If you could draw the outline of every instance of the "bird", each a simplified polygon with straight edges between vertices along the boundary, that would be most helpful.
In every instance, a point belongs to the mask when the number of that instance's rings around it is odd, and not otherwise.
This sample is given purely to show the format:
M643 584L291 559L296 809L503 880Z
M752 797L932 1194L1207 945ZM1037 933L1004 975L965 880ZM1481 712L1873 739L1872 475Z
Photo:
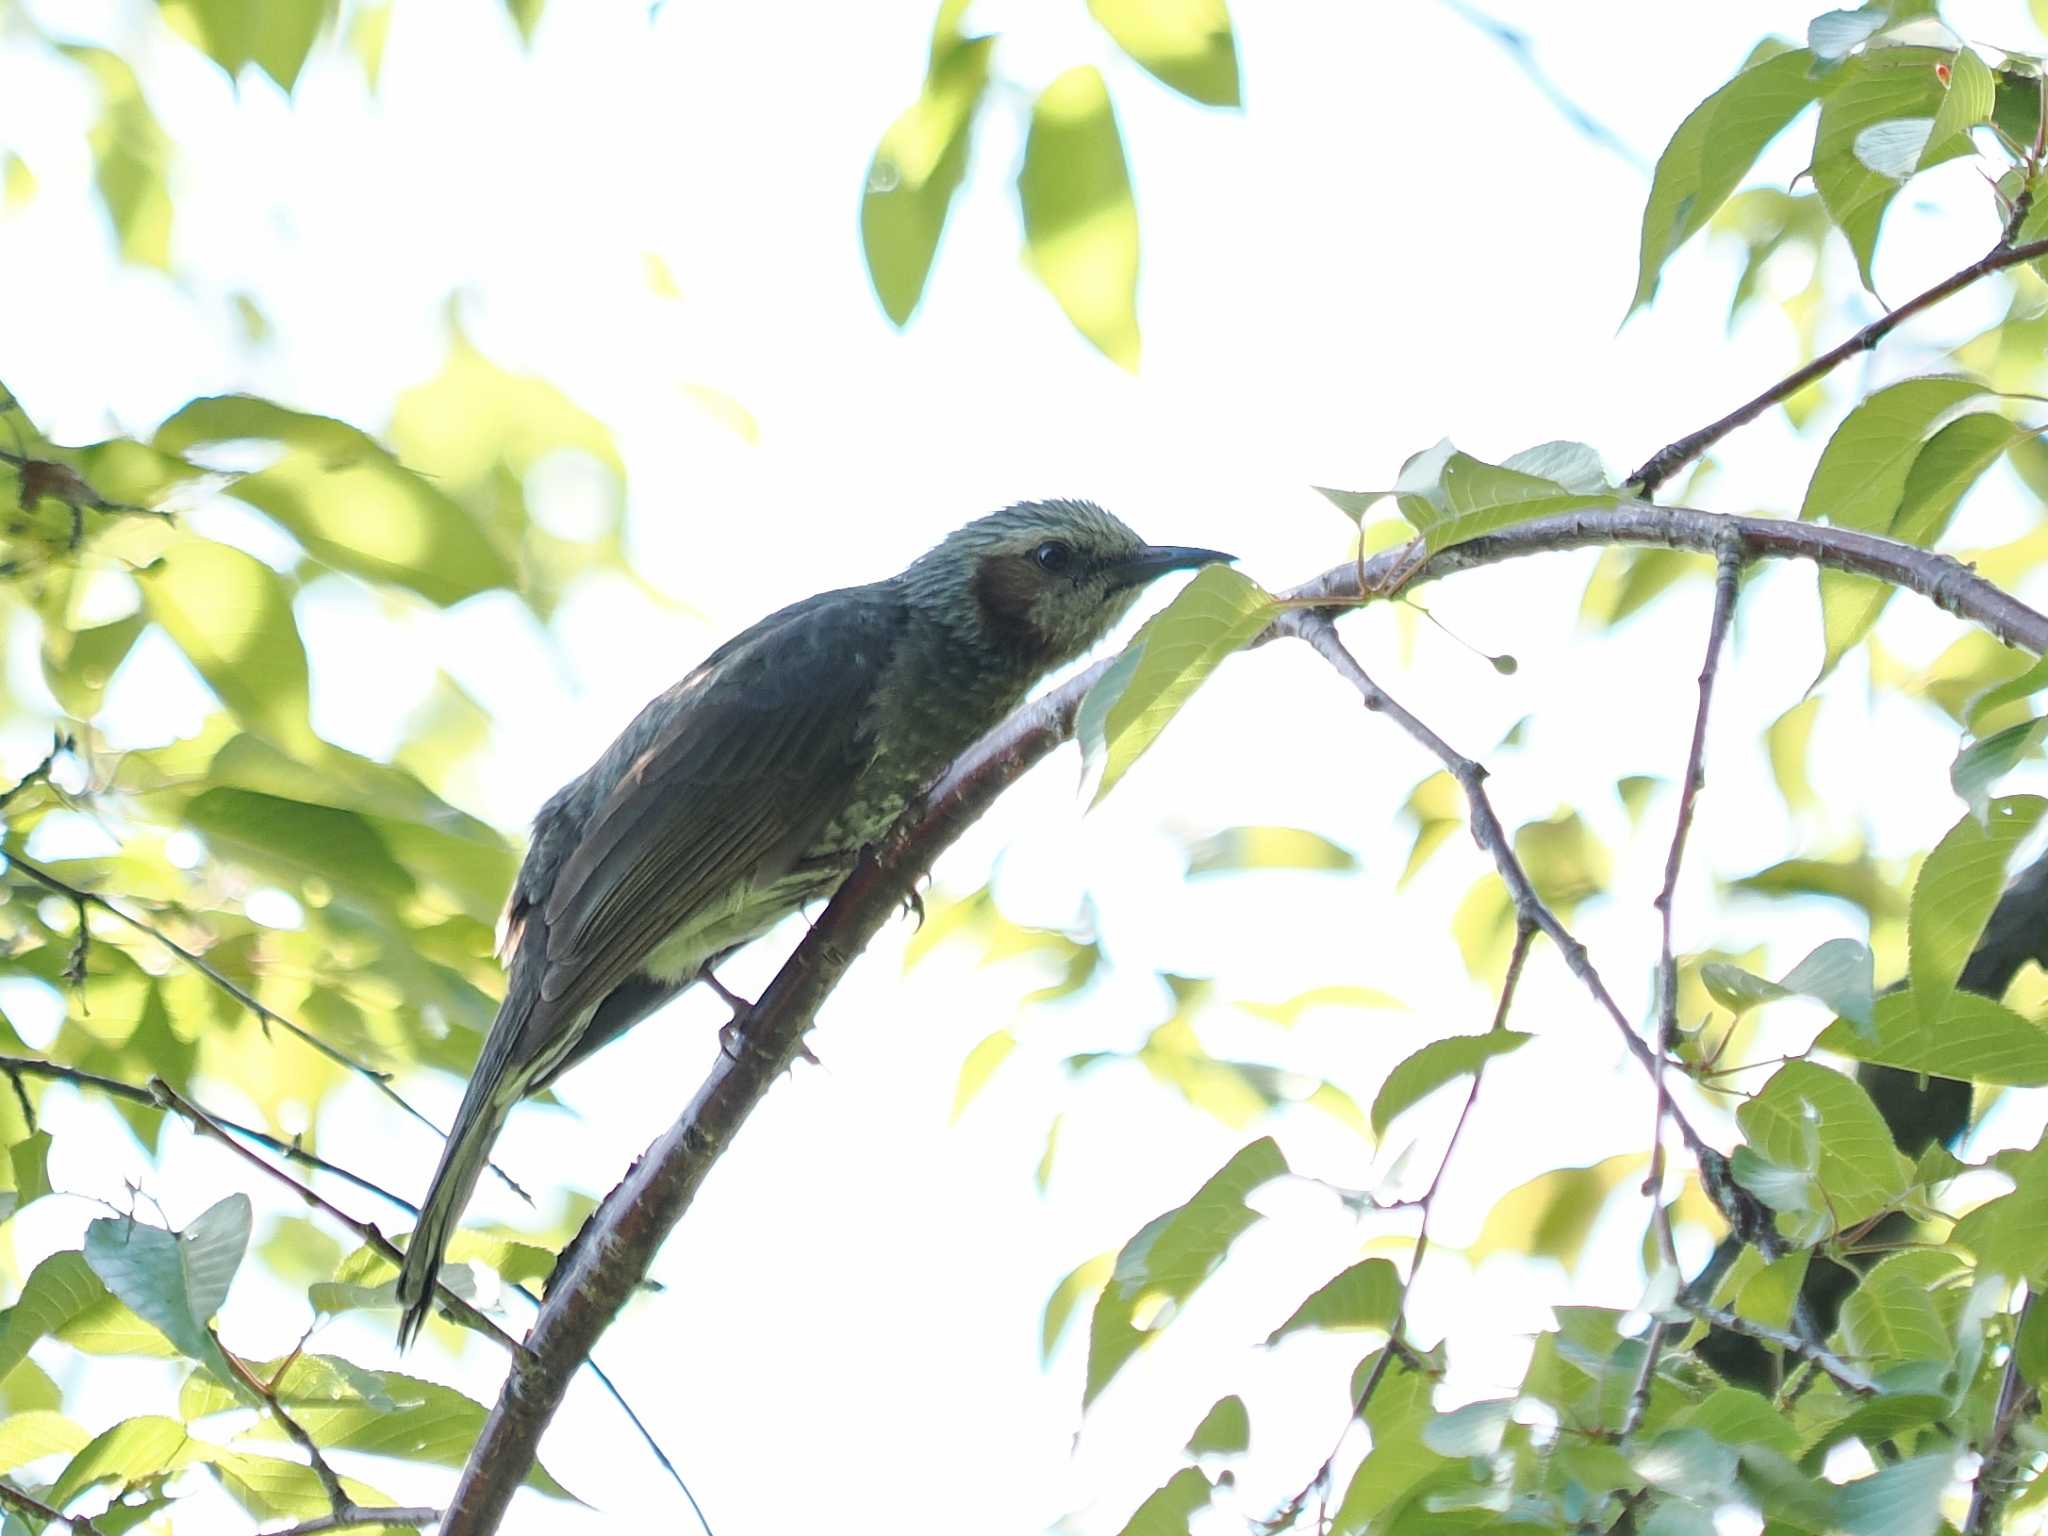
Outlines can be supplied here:
M411 1344L431 1311L441 1260L510 1110L701 979L728 998L710 968L805 905L829 896L908 805L975 741L1018 706L1041 677L1077 659L1107 635L1156 577L1235 558L1207 548L1147 545L1120 519L1088 500L1023 501L964 524L893 577L815 595L774 612L729 641L642 710L588 770L552 795L538 814L500 924L498 953L507 981L410 1239L397 1281L400 1347Z

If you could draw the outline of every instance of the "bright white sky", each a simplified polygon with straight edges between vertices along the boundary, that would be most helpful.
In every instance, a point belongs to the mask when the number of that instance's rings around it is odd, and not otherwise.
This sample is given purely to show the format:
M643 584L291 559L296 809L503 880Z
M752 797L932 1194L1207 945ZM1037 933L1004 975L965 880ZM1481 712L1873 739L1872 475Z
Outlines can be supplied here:
M236 92L211 63L114 0L42 0L28 8L50 32L114 42L135 57L177 144L178 281L116 264L90 193L84 84L0 33L0 137L36 169L40 197L0 225L6 381L59 441L148 429L190 396L243 388L379 429L397 390L439 369L446 294L496 362L552 379L619 434L639 569L692 608L666 610L610 585L578 593L546 635L508 598L402 614L328 584L302 604L322 733L359 750L385 751L442 664L497 721L466 801L516 826L653 694L729 632L804 592L888 573L966 517L1027 495L1091 495L1158 540L1228 547L1268 585L1288 585L1343 557L1349 527L1308 485L1384 486L1408 454L1445 436L1488 459L1555 436L1591 440L1621 472L1798 360L1775 312L1724 333L1731 253L1693 247L1671 264L1659 306L1621 331L1647 174L1576 134L1495 44L1441 5L1239 4L1244 113L1196 108L1120 59L1079 6L977 3L971 23L1003 32L997 94L921 313L899 336L874 303L858 253L857 202L875 138L918 88L932 6L553 5L529 54L489 0L399 4L376 99L345 52L323 49L290 102L253 72ZM940 866L942 887L972 890L1000 852L1003 907L1019 921L1067 924L1090 892L1118 969L1079 1007L1013 1016L1038 974L945 952L904 977L894 928L833 1001L815 1043L826 1064L782 1084L724 1161L601 1356L687 1474L720 1535L815 1529L1116 1531L1217 1396L1245 1393L1255 1429L1240 1507L1259 1514L1297 1487L1339 1423L1356 1339L1251 1346L1375 1235L1308 1183L1275 1186L1231 1265L1081 1421L1082 1330L1040 1370L1039 1309L1061 1274L1184 1198L1242 1142L1132 1071L1071 1083L1058 1064L1072 1050L1135 1045L1168 1009L1155 969L1216 976L1225 996L1273 1000L1324 982L1379 986L1412 1013L1319 1015L1290 1036L1220 1015L1203 1025L1211 1049L1313 1068L1367 1101L1387 1067L1432 1035L1484 1028L1491 1001L1464 978L1447 917L1484 864L1461 838L1400 893L1408 835L1393 811L1432 764L1296 648L1234 660L1119 791L1084 821L1071 752L1030 778ZM1439 634L1369 615L1352 632L1368 668L1456 744L1494 762L1496 805L1511 826L1571 803L1620 846L1616 777L1681 769L1709 593L1696 585L1608 641L1575 629L1588 555L1462 577L1423 598L1453 631L1522 663L1504 678ZM1817 775L1846 800L1825 822L1789 821L1752 742L1804 689L1820 655L1810 572L1779 569L1747 588L1678 922L1681 948L1774 941L1778 964L1853 928L1847 915L1721 903L1712 883L1865 828L1886 855L1926 848L1952 820L1949 731L1923 711L1869 695L1860 663L1829 682ZM1093 354L1023 270L1011 178L1032 91L1076 61L1108 74L1137 183L1144 244L1144 371L1132 378ZM1539 952L1516 1021L1541 1037L1495 1073L1441 1202L1441 1236L1468 1241L1494 1197L1533 1172L1644 1147L1649 1091L1553 956ZM1544 68L1645 160L1767 29L1798 33L1805 9L1747 3L1682 8L1615 3L1497 7L1534 36ZM498 1151L522 1180L602 1191L675 1113L709 1062L718 1010L693 999L576 1073L562 1094L577 1116L529 1109ZM1583 1272L1434 1259L1414 1321L1454 1335L1450 1400L1506 1391L1551 1302L1633 1303L1643 1206L1622 1200ZM688 1528L679 1500L597 1388L578 1387L546 1445L548 1464L599 1512L523 1501L509 1531ZM1894 302L1981 252L1997 231L1972 169L1953 164L1900 199L1877 273ZM183 1222L247 1175L182 1138L160 1172L118 1132L58 1140L58 1185L115 1198L132 1177ZM1174 836L1245 822L1310 825L1360 852L1359 878L1264 875L1183 884ZM1669 797L1580 929L1627 1009L1645 1007ZM1281 1134L1295 1168L1351 1186L1432 1170L1451 1106L1432 1105L1377 1149L1304 1111ZM1726 510L1793 510L1817 447L1773 419L1735 439L1709 501ZM346 1094L322 1132L329 1153L418 1195L434 1149L371 1097ZM135 740L190 728L211 706L181 659L157 644L131 662L111 701ZM1959 299L1865 366L1878 379L1922 370L1998 311L1991 289ZM297 1338L304 1302L250 1274L223 1319L231 1344L256 1355ZM1025 1044L957 1128L946 1125L960 1059L990 1030L1016 1021ZM75 1240L90 1204L56 1200L15 1224L24 1261ZM1995 542L2031 517L2003 478L1972 503L1957 542ZM1973 41L2039 47L2020 4L1950 6ZM1957 633L1947 619L1902 601L1886 620L1887 645L1924 658ZM493 1397L502 1360L476 1347L406 1362ZM316 1346L394 1364L382 1316L333 1325ZM275 535L226 504L193 510L198 526L278 558ZM693 404L683 384L727 392L761 425L752 446ZM228 296L252 292L279 328L270 346L242 348ZM1067 1114L1050 1194L1031 1179L1054 1110ZM434 1503L446 1481L375 1468L392 1494ZM13 772L48 739L31 721L3 743ZM1782 186L1803 163L1797 131L1764 164ZM680 302L649 292L643 251L676 273ZM751 989L780 957L768 944L727 979ZM445 1116L460 1085L421 1080L415 1094ZM1492 750L1527 715L1525 750ZM103 1391L80 1412L135 1410ZM39 687L13 645L16 688Z

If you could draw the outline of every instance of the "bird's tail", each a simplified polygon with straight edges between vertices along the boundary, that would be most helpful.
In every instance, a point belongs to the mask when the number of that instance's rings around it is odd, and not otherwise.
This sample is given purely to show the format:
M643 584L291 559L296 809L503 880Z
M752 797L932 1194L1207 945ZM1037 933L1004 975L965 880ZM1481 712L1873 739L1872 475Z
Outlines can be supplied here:
M432 1310L436 1283L444 1255L505 1120L519 1093L504 1094L504 1074L485 1071L481 1066L470 1082L405 1253L397 1283L397 1296L404 1309L397 1334L401 1349L410 1345Z

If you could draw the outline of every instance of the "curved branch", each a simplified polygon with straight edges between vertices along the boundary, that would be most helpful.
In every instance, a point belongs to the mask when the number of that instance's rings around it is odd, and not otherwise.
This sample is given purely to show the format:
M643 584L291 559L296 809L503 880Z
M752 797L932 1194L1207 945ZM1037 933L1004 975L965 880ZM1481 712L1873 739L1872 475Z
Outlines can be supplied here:
M498 1526L575 1371L645 1277L656 1252L750 1113L795 1059L820 1008L852 962L892 916L919 875L1013 782L1070 736L1081 699L1110 664L1103 660L1026 706L973 747L857 866L737 1030L693 1100L602 1203L568 1256L470 1454L441 1526L442 1536L483 1536ZM1288 594L1300 606L1347 606L1415 582L1533 554L1612 542L1718 552L1732 548L1746 558L1801 558L1886 580L2037 654L2048 651L2048 619L1951 558L1876 536L1816 525L1622 501L1607 507L1542 518L1430 554L1417 543L1332 570Z

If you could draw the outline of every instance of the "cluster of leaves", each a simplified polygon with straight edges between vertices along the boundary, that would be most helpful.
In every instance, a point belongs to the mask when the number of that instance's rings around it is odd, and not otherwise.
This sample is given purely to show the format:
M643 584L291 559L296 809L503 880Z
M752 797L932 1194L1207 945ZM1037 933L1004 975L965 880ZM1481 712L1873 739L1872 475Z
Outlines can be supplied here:
M1107 84L1097 67L1077 64L1036 94L1017 181L1028 263L1081 334L1113 361L1135 370L1141 349L1135 299L1139 266L1139 227L1129 170ZM919 305L957 191L969 167L975 126L990 101L999 37L966 33L967 0L943 0L933 28L926 78L918 99L886 129L871 163L861 210L862 243L877 296L892 321L904 326ZM1089 0L1089 12L1124 54L1160 81L1196 102L1217 107L1238 106L1240 80L1234 37L1224 0Z

